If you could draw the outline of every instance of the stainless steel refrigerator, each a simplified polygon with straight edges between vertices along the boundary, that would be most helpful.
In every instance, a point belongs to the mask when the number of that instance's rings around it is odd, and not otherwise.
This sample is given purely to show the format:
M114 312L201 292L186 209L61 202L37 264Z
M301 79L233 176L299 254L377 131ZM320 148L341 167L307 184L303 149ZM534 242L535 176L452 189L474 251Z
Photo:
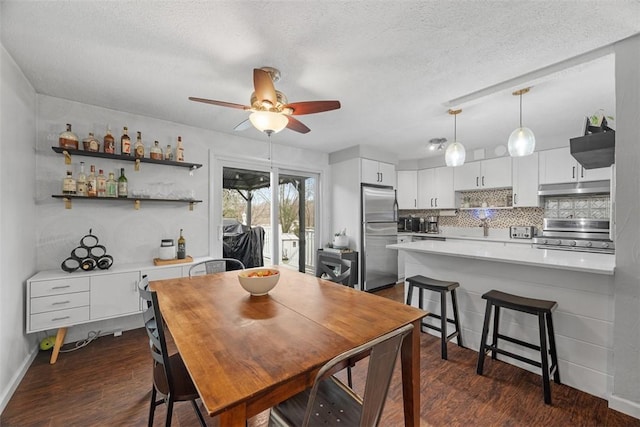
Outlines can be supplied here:
M386 245L397 243L397 203L395 190L391 187L362 185L361 192L362 232L361 252L362 264L360 285L362 290L369 291L397 283L397 251L386 248Z

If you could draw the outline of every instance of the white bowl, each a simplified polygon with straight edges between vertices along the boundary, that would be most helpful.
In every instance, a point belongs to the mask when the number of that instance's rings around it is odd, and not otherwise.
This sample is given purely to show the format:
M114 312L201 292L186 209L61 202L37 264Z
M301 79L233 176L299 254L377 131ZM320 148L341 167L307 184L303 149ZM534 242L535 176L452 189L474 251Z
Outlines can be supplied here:
M255 268L243 270L238 273L238 279L242 287L253 296L258 296L265 295L272 289L273 289L279 280L280 274L278 270L274 268L257 267ZM261 272L270 274L265 276L260 276Z

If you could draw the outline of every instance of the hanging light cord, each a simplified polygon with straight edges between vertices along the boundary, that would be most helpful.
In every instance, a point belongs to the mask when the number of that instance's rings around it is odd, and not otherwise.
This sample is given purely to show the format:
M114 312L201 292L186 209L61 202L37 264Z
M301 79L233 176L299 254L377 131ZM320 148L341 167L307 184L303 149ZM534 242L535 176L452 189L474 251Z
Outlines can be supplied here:
M522 94L521 92L519 98L520 104L520 117L519 115L520 128L522 128Z
M457 142L457 114L454 114L454 142Z

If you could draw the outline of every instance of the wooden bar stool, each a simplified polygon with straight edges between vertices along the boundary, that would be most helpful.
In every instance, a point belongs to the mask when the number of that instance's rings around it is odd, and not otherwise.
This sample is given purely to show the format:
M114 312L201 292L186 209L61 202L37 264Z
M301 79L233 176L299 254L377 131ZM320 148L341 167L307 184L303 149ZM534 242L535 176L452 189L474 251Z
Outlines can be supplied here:
M462 338L460 332L460 327L456 294L456 290L459 286L459 282L445 281L434 279L420 275L416 275L406 279L409 285L406 304L411 305L413 289L416 286L419 290L419 308L423 310L423 289L440 293L440 299L441 315L428 313L426 317L432 317L440 320L440 327L434 326L422 320L422 326L438 331L441 335L441 355L442 359L447 360L447 342L456 337L458 346L463 347ZM447 318L446 292L451 292L453 312L453 319ZM455 327L455 331L449 335L447 333L447 322L453 323Z
M550 373L554 374L554 383L561 384L558 365L552 318L552 312L557 306L557 302L523 297L502 292L496 290L492 290L481 296L487 301L477 367L477 374L482 375L486 351L491 351L492 359L496 359L497 352L542 369L544 400L545 404L551 404ZM536 345L511 337L499 334L500 307L532 314L538 317L540 345ZM539 351L541 360L540 362L515 354L503 349L498 348L498 339L505 340L515 344ZM495 307L492 344L486 344L492 307ZM552 358L550 367L548 359L549 354ZM548 342L547 339L547 332L548 328Z

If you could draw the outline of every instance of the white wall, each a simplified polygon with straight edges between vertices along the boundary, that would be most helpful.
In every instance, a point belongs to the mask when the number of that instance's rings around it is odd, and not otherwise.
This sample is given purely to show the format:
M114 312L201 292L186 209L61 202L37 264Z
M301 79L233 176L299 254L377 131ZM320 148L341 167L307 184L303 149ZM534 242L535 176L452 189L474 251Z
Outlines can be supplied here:
M34 196L35 186L35 161L34 152L36 136L35 110L36 106L36 93L4 48L0 45L0 249L0 355L0 412L3 410L30 362L30 351L35 355L35 337L27 337L24 333L24 281L36 271L35 234L36 221Z
M616 211L616 261L614 307L615 312L613 349L614 353L613 391L610 401L610 407L640 418L640 247L640 197L640 124L640 35L619 43L615 45L616 63Z

